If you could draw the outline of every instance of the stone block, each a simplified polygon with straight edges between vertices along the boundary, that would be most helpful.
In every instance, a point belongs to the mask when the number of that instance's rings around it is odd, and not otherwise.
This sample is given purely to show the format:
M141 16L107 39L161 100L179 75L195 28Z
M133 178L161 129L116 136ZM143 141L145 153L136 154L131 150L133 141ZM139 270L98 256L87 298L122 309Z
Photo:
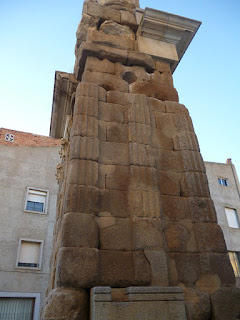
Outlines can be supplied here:
M94 98L98 99L98 87L97 85L92 83L88 83L80 82L77 87L76 92L76 96L75 94L76 100L78 96L85 96Z
M134 143L138 143L142 144L151 145L152 135L152 129L150 125L134 122L130 122L128 128L129 131L128 138L129 141Z
M128 26L116 23L116 22L110 20L108 21L104 21L100 26L99 30L103 32L108 35L114 35L112 36L127 38L133 41L135 40L135 33Z
M100 60L95 57L88 57L86 60L85 69L86 71L95 72L106 73L115 74L115 64L107 60L108 59Z
M212 253L210 254L209 255L210 267L212 271L212 273L216 273L218 276L221 282L221 287L235 287L236 283L236 281L231 264L228 257L227 253Z
M133 251L134 269L135 277L134 281L134 285L141 286L147 286L151 284L151 268L149 262L146 257L143 251L135 251L134 253Z
M148 72L153 72L155 68L155 63L153 59L150 55L139 52L129 51L127 57L127 63L125 63L129 66L133 66L131 65L143 67Z
M166 103L162 101L155 98L148 97L148 99L147 97L148 104L150 107L152 111L162 112L166 112Z
M93 43L99 44L122 49L127 50L134 50L134 40L133 40L128 37L119 36L110 34L106 34L106 33L101 31L90 29L89 30L87 36L87 41L91 41Z
M200 151L200 150L197 138L194 132L177 132L174 134L172 134L174 149L175 150L187 150Z
M85 136L95 138L99 137L98 136L98 121L96 117L94 117L86 115L75 115L73 119L73 123L71 131L71 137L76 136Z
M194 288L184 288L184 297L186 309L187 317L188 319L201 320L209 320L211 317L211 309L210 298L208 294L200 291Z
M131 67L125 66L119 63L115 63L115 74L121 76L124 80L128 82L129 84L134 82L137 80L149 81L150 80L150 76L143 67L137 66L129 66Z
M108 123L107 126L107 141L110 142L127 143L128 141L128 126L125 124L112 123Z
M119 11L109 7L105 7L95 2L88 2L84 5L83 9L83 13L88 14L88 15L104 19L105 20L111 20L116 22L119 23L121 22L121 18L120 13Z
M189 198L188 200L190 208L191 208L193 222L201 222L199 221L206 222L210 222L217 223L217 220L215 208L212 199L208 198Z
M107 92L104 88L100 87L98 87L98 99L99 101L106 102Z
M104 286L105 285L113 287L126 287L135 284L135 275L134 264L133 253L128 251L121 251L103 250L99 250L99 264L100 284Z
M195 151L185 150L180 152L181 156L183 171L192 171L205 173L206 171L204 163L200 152L199 151Z
M154 250L159 249L163 247L163 241L162 236L161 223L160 219L152 218L154 219L144 218L133 218L133 233L134 249L137 250L142 250L149 249Z
M134 30L136 30L138 26L137 25L136 18L134 14L132 12L126 11L121 10L120 12L121 16L121 24L126 25L127 25Z
M59 250L56 276L56 280L57 286L63 287L80 288L88 289L96 285L98 277L98 263L99 253L97 249L89 248L83 248L72 247L68 248L62 248Z
M84 71L83 76L83 81L91 83L94 83L101 87L103 87L106 91L117 90L121 92L128 92L128 83L122 79L122 78L115 75L109 74L108 73L94 72Z
M108 172L105 176L106 189L119 190L123 191L127 191L129 189L130 179L130 168L127 166L122 166L118 165L120 166L114 166L114 169L108 175Z
M194 223L194 231L199 251L220 253L221 252L226 254L227 250L222 230L220 226L215 223Z
M180 196L180 182L181 174L180 174L176 172L162 170L158 172L159 190L161 194L166 195L171 195Z
M108 164L127 165L129 164L129 155L128 144L121 143L107 142L101 142L100 145L100 163Z
M125 251L132 250L133 246L132 239L132 224L130 218L124 218L102 217L98 217L97 220L99 226L100 234L100 245L99 249L104 250L120 250Z
M149 82L149 83L138 81L136 82L135 82L129 86L129 92L131 93L144 94L148 97L150 97L165 101L165 100L170 101L174 101L178 102L179 101L178 94L175 88L170 87Z
M146 191L138 190L136 191L130 191L128 194L128 198L130 215L133 217L158 218L160 217L159 195L159 191Z
M130 190L144 190L149 191L153 190L158 191L158 185L157 172L155 168L142 166L131 166L130 168L131 170L129 180L131 183L129 187Z
M100 201L99 208L100 206L100 211L106 212L110 212L114 217L129 217L128 192L116 190L101 190L100 197Z
M166 62L160 61L156 61L156 69L161 72L167 72L171 73L170 64Z
M98 231L98 227L95 221L94 216L89 214L73 213L68 213L63 216L61 235L61 247L79 247L94 248L98 248L99 238Z
M69 319L73 320L77 320L79 319L84 320L88 320L89 310L88 302L89 298L89 295L87 291L83 289L76 290L64 288L59 288L52 290L47 298L46 303L45 314L44 319L47 320L69 320Z
M99 158L99 141L97 138L83 137L79 136L75 136L71 139L70 148L70 160L74 159L91 160L97 161Z
M64 211L65 213L69 212L88 213L94 214L98 212L98 207L99 193L99 189L95 187L83 186L74 184L68 184L66 190L64 202Z
M98 122L99 128L98 126L99 138L98 136L99 140L106 141L107 139L107 123L105 121L99 120ZM98 154L99 152L99 147L98 149Z
M188 109L182 104L175 102L170 101L166 101L165 103L166 107L166 112L169 113L184 113L188 115L189 115Z
M98 117L98 99L93 97L83 96L79 96L75 99L74 112L74 116L79 115L87 115L95 117Z
M129 122L139 123L147 125L151 125L151 116L149 108L147 102L146 96L141 94L128 94L130 95L126 95L126 97L131 105L128 112L128 116Z
M98 184L98 162L89 160L84 160L74 159L70 161L69 172L69 183L71 184L75 184L89 186L97 186Z
M150 277L152 278L151 282L151 286L169 286L168 275L168 268L167 264L166 253L163 251L144 250L144 253L146 257L149 262L150 263L152 276Z
M212 319L216 320L239 319L240 313L240 289L238 288L222 288L222 289L214 293L210 296L211 300L212 310Z
M182 167L181 156L179 152L170 150L159 149L155 149L156 161L156 166L158 170L167 170L171 171L180 172L182 171Z
M97 17L91 16L87 14L83 14L76 33L77 40L76 47L79 48L79 47L83 41L86 41L87 36L87 32L89 28L97 28L98 23L99 19Z
M132 12L134 12L134 11L136 7L136 1L120 0L116 3L115 1L111 0L99 0L99 3L105 6L113 8L117 10L124 10Z
M125 123L124 122L125 117L124 113L126 112L127 108L119 104L105 103L101 102L99 105L99 118L104 121L109 122Z
M173 83L172 74L168 72L166 72L161 73L157 70L154 70L154 71L151 75L151 82L161 85L174 88L173 87Z
M181 181L180 180L181 191L181 195L185 197L210 197L210 195L208 185L208 181L205 173L195 172L185 172L187 173L183 173L183 177Z
M129 143L129 144L130 164L135 165L150 167L155 167L155 156L154 151L150 146L143 144L133 143Z
M152 140L152 144L153 148L158 149L174 150L173 149L173 142L172 138L169 137L165 135L163 131L160 129L153 129Z
M169 221L164 227L164 244L166 252L197 252L197 246L195 236L193 229L193 225L190 220L184 220L186 221L176 222Z
M116 90L114 91L108 91L107 94L107 102L113 104L118 104L124 106L126 105L127 101L124 93L120 92Z

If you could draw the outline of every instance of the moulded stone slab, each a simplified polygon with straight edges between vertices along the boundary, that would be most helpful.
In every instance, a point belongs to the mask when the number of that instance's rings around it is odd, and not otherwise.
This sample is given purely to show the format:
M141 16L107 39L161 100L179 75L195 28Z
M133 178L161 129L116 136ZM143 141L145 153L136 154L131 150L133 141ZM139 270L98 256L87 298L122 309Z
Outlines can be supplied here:
M212 313L213 316L215 320L237 319L239 318L240 310L240 289L238 288L222 288L221 290L217 291L210 296L211 297Z
M99 208L100 206L100 211L103 211L110 212L113 216L118 217L128 217L129 215L128 196L128 192L124 191L114 190L101 190L100 197L100 201Z
M98 204L99 196L99 189L95 187L84 186L73 184L68 184L66 190L64 204L64 211L65 213L69 212L90 213L94 214L97 213L98 209L97 204Z
M100 145L100 163L111 164L128 165L129 163L129 157L128 144L111 142L101 142Z
M71 248L66 248L62 247L58 254L58 259L56 277L56 281L57 285L61 287L84 288L88 289L96 285L98 277L98 263L99 253L97 249L70 247Z
M94 216L89 214L73 213L68 213L63 216L61 235L61 247L77 247L96 248L98 247L99 239L98 227L95 221Z
M70 160L74 159L91 160L97 161L99 158L99 141L97 138L83 137L79 136L75 136L71 139L70 148Z
M106 59L102 60L97 59L99 58L93 57L89 57L86 59L85 70L88 71L93 72L97 72L106 73L115 74L115 64Z
M185 172L181 181L180 182L181 190L181 194L182 196L191 197L209 197L210 199L210 194L208 185L208 181L205 173L195 172Z
M133 246L132 239L132 224L130 218L117 218L107 217L98 217L97 220L100 230L100 250L132 250ZM107 225L109 219L110 223ZM113 223L110 222L113 221Z
M86 320L88 319L88 305L89 295L87 291L83 289L76 290L64 288L58 288L51 291L47 298L44 319L47 320L54 320L59 319L66 320L70 319L75 320L81 319Z
M84 160L74 159L70 161L69 170L69 182L70 184L74 184L90 186L97 186L98 184L98 162L90 160Z
M124 251L100 250L99 253L99 263L100 285L107 285L113 287L126 287L135 284L135 277L134 264L133 253L130 251Z
M128 92L128 83L118 76L112 74L97 72L84 71L83 76L83 81L91 83L94 83L108 91L113 90L117 90L121 92Z
M151 219L147 218L133 218L133 228L134 232L133 234L134 246L135 250L141 250L150 249L154 250L159 249L163 247L163 243L162 234L161 223L160 219L152 218Z
M149 262L151 266L152 277L151 284L153 286L167 286L169 285L168 276L168 267L167 263L166 254L164 251L144 250L144 253Z
M148 83L139 81L136 82L130 85L129 90L131 93L144 94L148 97L156 98L160 100L174 101L178 102L179 101L178 94L175 88L170 87L149 82Z

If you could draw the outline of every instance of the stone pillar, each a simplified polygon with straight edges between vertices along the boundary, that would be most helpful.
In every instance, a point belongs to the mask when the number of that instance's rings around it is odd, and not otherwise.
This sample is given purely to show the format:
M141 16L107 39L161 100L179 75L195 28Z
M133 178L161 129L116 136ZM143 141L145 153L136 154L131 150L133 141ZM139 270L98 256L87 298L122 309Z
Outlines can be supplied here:
M222 232L217 223L214 207L210 196L204 165L188 109L179 103L177 92L173 85L172 74L200 24L191 20L148 9L140 11L137 0L89 0L84 2L82 19L77 32L76 59L74 75L79 83L73 101L73 122L62 169L54 245L45 319L89 319L89 294L92 287L105 286L112 288L142 287L158 287L155 292L160 300L157 308L161 308L164 292L170 292L172 287L182 287L185 299L187 319L223 319L218 316L219 300L235 286L235 278L229 262ZM229 307L229 315L234 314L240 310ZM153 298L154 288L144 291ZM129 300L133 313L135 302L134 298ZM166 21L171 22L166 33L164 28ZM181 319L185 319L185 311L181 311ZM234 291L233 296L239 298L239 292ZM170 315L160 319L173 319ZM154 314L147 319L157 319ZM95 314L92 319L98 319ZM138 319L135 314L132 319ZM132 292L130 288L125 292Z

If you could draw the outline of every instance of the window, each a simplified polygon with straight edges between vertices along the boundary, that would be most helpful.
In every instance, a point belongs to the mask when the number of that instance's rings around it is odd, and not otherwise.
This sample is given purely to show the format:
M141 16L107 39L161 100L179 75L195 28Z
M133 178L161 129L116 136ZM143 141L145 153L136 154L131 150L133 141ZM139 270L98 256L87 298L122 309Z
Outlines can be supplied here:
M234 209L229 208L225 208L225 210L228 222L229 227L234 228L239 228L239 222L236 210Z
M13 134L7 133L5 135L5 141L12 142L14 142L14 138L15 136Z
M223 186L228 186L228 183L226 178L218 178L218 183Z
M34 212L46 213L47 209L48 191L39 189L32 188L28 188L27 193L26 201L25 210L29 211Z
M17 260L17 264L16 267L31 268L41 268L42 253L43 241L32 240L26 239L20 239L19 244Z
M234 271L235 277L240 277L240 253L238 252L228 252L228 253L230 260L231 263Z

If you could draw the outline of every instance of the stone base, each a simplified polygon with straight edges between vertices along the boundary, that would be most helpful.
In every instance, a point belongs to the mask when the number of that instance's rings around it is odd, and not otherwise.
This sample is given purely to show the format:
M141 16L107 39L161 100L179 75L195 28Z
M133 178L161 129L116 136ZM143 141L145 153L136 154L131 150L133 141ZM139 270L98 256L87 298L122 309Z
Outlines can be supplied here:
M116 289L109 287L93 287L91 290L90 320L164 320L168 320L172 319L177 320L187 320L185 309L184 298L182 289L178 287L130 287L122 289Z

